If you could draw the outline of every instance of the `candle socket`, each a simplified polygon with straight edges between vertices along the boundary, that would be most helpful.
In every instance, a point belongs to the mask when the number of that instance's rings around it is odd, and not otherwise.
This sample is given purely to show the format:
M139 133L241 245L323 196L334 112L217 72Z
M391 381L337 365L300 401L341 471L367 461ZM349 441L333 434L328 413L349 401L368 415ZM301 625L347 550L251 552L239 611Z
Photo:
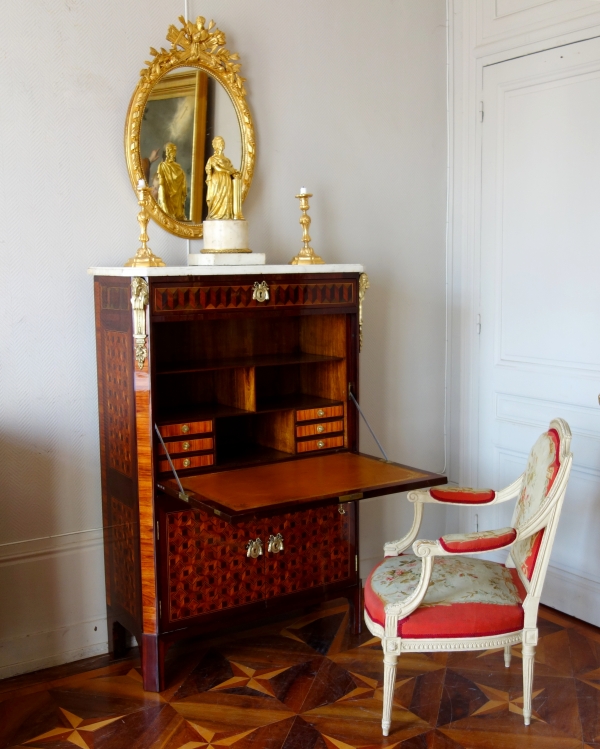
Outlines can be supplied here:
M300 202L301 216L299 220L303 230L303 236L302 240L303 246L299 253L288 264L299 265L324 264L323 259L315 254L314 250L310 245L311 238L308 231L311 221L308 215L309 205L309 198L313 196L311 193L301 193L295 196Z
M147 232L147 227L150 217L148 213L147 207L151 189L146 185L142 187L138 185L137 191L138 195L138 203L141 209L138 214L137 218L141 231L139 238L141 245L137 251L135 256L129 259L124 267L163 267L166 265L162 259L155 255L147 245L149 238Z

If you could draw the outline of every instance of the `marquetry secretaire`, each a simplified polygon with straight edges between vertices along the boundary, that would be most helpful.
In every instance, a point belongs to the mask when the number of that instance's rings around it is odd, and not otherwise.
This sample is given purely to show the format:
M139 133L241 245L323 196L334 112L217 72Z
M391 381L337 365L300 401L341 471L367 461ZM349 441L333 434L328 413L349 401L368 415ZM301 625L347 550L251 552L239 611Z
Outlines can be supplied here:
M358 418L348 393L359 396L358 366L362 296L361 266L319 266L247 266L240 268L94 268L95 290L103 515L109 644L115 654L124 649L129 631L141 645L144 688L153 691L163 689L165 651L174 640L228 626L241 627L270 615L335 597L348 597L355 631L361 623L361 584L358 574L358 500L446 482L443 477L358 453ZM156 430L161 434L184 491L179 488Z

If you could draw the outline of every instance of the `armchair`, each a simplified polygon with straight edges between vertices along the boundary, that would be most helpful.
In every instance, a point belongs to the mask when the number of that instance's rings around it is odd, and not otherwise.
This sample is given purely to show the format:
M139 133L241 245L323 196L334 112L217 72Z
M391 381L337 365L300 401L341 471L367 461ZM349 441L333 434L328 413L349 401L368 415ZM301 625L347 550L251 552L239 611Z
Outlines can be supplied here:
M374 568L365 584L365 621L370 632L381 640L384 657L384 678L382 727L384 736L389 735L397 659L402 652L453 651L504 648L506 668L510 666L511 646L522 642L523 670L523 714L525 725L530 725L534 656L538 639L537 616L541 593L572 463L570 448L571 431L563 419L555 419L532 447L525 472L514 483L500 491L445 487L410 492L407 499L414 504L414 521L408 534L398 541L384 544L384 560ZM435 540L416 540L425 504L493 505L518 497L510 527L476 533L447 535ZM510 549L506 565L465 556L504 548ZM403 553L412 543L414 554Z

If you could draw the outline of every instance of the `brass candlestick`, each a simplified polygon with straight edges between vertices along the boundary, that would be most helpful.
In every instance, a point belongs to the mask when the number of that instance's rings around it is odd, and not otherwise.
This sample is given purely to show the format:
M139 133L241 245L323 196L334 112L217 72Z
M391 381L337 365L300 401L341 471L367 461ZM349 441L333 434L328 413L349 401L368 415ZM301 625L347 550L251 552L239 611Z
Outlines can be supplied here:
M295 265L325 264L323 259L315 254L314 250L310 245L311 238L308 231L311 221L308 215L309 205L308 199L313 195L308 193L301 193L295 196L300 200L300 209L302 214L299 220L303 230L303 246L299 253L289 263Z
M147 232L147 227L150 217L147 210L148 202L151 190L141 179L137 189L138 195L138 203L141 209L138 214L137 218L141 231L139 238L141 245L134 256L125 265L125 267L163 267L166 265L162 259L155 255L147 245L149 238Z

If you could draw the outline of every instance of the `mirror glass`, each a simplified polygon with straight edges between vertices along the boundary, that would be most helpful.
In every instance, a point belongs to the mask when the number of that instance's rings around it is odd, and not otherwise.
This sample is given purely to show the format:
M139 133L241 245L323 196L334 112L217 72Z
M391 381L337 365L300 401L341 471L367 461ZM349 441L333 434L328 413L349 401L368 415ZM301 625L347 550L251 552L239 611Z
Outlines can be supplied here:
M140 128L140 147L141 167L154 200L167 215L186 224L200 224L207 215L205 163L213 153L212 143L213 137L220 136L225 140L225 154L238 171L242 168L243 142L235 107L226 89L208 73L196 67L181 67L173 70L155 83L148 97Z

